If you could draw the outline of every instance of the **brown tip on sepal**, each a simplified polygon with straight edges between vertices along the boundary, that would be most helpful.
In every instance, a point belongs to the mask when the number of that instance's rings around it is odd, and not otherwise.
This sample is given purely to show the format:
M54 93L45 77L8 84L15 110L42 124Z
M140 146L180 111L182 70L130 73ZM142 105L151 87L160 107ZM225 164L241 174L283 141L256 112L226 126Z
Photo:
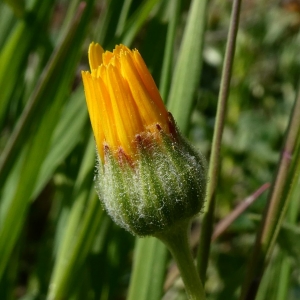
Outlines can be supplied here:
M105 165L106 161L108 158L110 154L110 149L108 145L107 144L103 144L104 158L104 163Z
M147 139L144 135L138 134L135 136L135 140L137 147L139 150L140 152L143 148L144 150L147 145Z
M135 140L137 147L139 149L139 153L141 151L150 151L151 145L152 145L151 134L150 132L145 133L143 134L138 134L135 136Z
M174 124L175 124L175 120L171 112L168 111L168 121Z
M159 125L157 122L156 127L158 131L162 131L162 126L161 128L160 123Z
M125 152L123 148L119 147L118 150L117 154L118 158L118 160L121 166L130 165L132 168L133 166L133 162L130 158Z
M140 134L137 134L135 137L137 143L140 145L142 144L142 138Z
M169 111L168 113L168 124L170 133L172 137L176 140L178 140L179 134L178 129L176 125L176 123L173 116Z
M141 134L137 134L136 136L135 134L135 142L137 149L142 149L144 145L143 144L143 138Z

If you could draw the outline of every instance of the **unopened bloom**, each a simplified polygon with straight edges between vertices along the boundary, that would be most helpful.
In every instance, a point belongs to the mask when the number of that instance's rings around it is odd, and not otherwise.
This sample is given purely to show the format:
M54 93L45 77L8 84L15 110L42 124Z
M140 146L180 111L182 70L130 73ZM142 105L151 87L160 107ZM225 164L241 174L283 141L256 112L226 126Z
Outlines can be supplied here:
M104 52L100 45L92 43L89 48L89 60L91 73L87 72L82 73L90 117L99 153L102 160L104 159L104 148L106 144L114 153L121 151L128 156L132 158L137 152L136 142L135 144L136 135L145 132L155 132L157 123L169 134L168 113L163 103L152 77L149 72L141 56L137 50L131 51L123 45L116 46L112 53L108 51Z
M88 109L97 147L98 159L98 175L96 180L98 194L108 212L117 223L131 232L140 236L151 235L170 228L174 224L183 219L189 219L200 211L205 195L206 174L205 161L181 136L178 131L171 115L167 112L154 81L138 51L129 49L123 45L116 46L113 52L104 51L100 45L92 43L89 48L89 61L91 71L82 72L83 81Z

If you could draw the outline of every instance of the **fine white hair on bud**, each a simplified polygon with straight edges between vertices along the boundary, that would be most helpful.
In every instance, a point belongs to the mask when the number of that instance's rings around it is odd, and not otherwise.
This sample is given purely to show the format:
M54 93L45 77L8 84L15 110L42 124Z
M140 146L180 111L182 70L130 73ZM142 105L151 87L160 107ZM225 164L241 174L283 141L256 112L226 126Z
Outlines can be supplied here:
M137 136L138 152L133 162L128 159L125 154L120 151L118 157L107 147L105 147L105 161L104 165L99 158L98 175L96 180L97 190L106 210L116 223L133 234L139 236L154 235L170 228L179 222L190 219L201 211L206 193L206 162L203 156L193 149L179 134L176 129L176 140L169 134L165 134L159 127L156 134L151 132Z

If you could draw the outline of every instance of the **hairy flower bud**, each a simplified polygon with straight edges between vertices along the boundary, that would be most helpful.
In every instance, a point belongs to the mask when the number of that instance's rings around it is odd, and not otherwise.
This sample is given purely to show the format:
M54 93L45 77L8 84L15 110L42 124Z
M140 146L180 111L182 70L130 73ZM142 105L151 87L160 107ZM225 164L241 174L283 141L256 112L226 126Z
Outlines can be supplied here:
M98 194L106 210L115 222L132 233L140 236L154 235L170 228L180 222L191 218L200 211L205 197L206 177L206 166L205 159L194 150L181 136L170 113L167 112L154 82L142 58L137 50L132 51L122 45L116 47L113 52L104 52L100 45L92 43L89 49L89 57L91 72L82 72L88 108L97 146L98 162L96 181Z

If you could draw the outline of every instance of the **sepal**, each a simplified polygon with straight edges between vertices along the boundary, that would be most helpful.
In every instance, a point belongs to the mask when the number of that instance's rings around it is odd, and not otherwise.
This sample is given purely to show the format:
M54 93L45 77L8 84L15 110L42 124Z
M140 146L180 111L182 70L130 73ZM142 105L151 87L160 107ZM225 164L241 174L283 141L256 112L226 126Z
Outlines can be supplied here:
M155 132L151 131L137 135L135 142L138 150L135 157L130 158L119 148L118 156L110 150L108 146L104 146L104 164L98 166L98 173L96 181L98 194L108 213L116 223L133 234L140 236L153 235L168 230L179 222L190 219L201 211L206 193L206 163L205 158L191 147L187 141L182 137L173 122L174 134L166 133L157 124Z

